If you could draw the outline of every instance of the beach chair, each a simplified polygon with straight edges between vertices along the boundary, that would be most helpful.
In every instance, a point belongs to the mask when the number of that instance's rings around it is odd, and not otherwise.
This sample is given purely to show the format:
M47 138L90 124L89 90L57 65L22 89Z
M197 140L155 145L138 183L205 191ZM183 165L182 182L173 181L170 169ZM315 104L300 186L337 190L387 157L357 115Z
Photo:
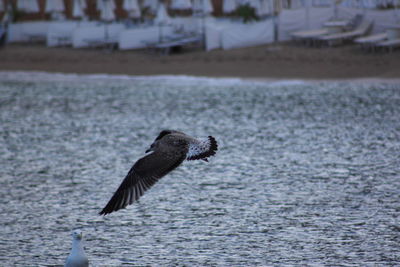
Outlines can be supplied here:
M314 40L318 37L329 34L329 29L325 28L320 28L322 29L297 31L290 34L292 38L292 40L302 42L307 44L308 45L312 45Z
M355 38L363 36L367 34L371 29L373 24L372 22L367 20L363 20L355 29L349 31L338 33L325 35L320 37L317 37L318 41L319 41L328 45L329 46L331 46L343 43L345 41L350 41L355 39Z
M160 51L162 55L169 55L174 48L180 48L189 46L193 45L196 46L196 45L200 46L202 42L202 37L197 35L176 35L167 38L166 37L164 41L155 43L147 43L146 45L148 49L155 51Z
M359 24L362 19L362 15L359 14L348 20L335 19L326 21L323 25L324 27L319 29L311 30L305 30L293 32L290 34L293 40L302 42L308 45L312 45L318 42L319 38L327 35L336 33L339 31L346 30L353 27L358 24Z
M386 32L382 33L380 33L367 36L358 38L357 38L353 41L360 46L362 50L368 51L371 50L375 50L377 42L378 43L384 41L388 38L388 36Z
M387 40L380 42L379 41L376 45L377 48L381 48L389 51L390 52L391 52L396 48L400 47L400 37L399 39L395 39Z

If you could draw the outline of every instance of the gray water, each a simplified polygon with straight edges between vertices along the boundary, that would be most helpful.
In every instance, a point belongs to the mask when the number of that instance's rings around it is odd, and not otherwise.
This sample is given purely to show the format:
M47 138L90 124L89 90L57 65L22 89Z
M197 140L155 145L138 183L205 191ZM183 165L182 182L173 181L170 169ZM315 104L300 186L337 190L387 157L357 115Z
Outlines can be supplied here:
M92 266L291 266L298 265L321 266L396 266L400 260L400 158L400 84L378 82L368 84L346 82L296 83L265 83L183 78L109 78L90 76L27 75L10 73L0 75L0 266L45 266L62 265L70 250L72 229L81 228L84 234L84 246ZM209 162L187 162L161 180L134 205L105 217L97 216L135 161L142 156L159 131L165 128L178 129L197 137L212 135L218 139L220 150Z

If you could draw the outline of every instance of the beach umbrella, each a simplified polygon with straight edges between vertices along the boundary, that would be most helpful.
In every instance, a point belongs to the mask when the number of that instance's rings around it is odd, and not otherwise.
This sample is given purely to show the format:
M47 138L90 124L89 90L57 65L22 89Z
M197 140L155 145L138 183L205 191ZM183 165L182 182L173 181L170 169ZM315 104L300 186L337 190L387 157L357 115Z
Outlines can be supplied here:
M236 10L237 6L237 4L236 0L224 0L223 3L223 13L230 13Z
M105 21L104 28L104 39L106 42L109 38L108 25L108 23L116 19L114 11L116 7L114 1L112 0L98 0L97 3L97 7L100 11L100 19L104 21Z
M194 0L193 6L193 10L203 14L203 15L207 15L212 13L213 11L213 7L210 0Z
M194 0L193 6L193 10L201 16L201 33L203 37L203 42L205 39L205 17L209 15L213 12L213 7L210 0Z
M17 3L17 9L21 11L23 11L29 13L37 13L40 11L39 8L38 4L36 0L18 0Z
M111 10L114 10L116 7L114 1L115 0L96 0L96 6L98 11L100 11L100 14L106 7L106 9L110 7L108 6L111 6Z
M51 17L54 19L60 19L64 18L63 14L62 14L64 10L64 1L62 0L48 0L46 1L45 12L47 13L51 13Z
M129 17L134 18L140 18L141 16L141 11L138 2L138 0L124 0L123 5L123 9L128 12L129 16Z
M210 0L193 0L193 11L197 14L202 16L203 18L203 25L204 23L204 17L212 13L213 11L213 7Z
M146 8L149 8L151 12L155 13L157 11L158 7L158 0L144 0L142 6Z
M116 6L113 0L99 0L97 1L98 5L98 9L100 5L100 19L106 21L110 21L115 20L116 17L115 16L114 10ZM102 4L99 4L100 3Z
M192 8L194 12L201 12L202 8L201 0L193 0L193 4Z
M268 15L272 13L272 9L271 2L270 0L261 0L260 4L260 8L258 14L259 16L263 16Z
M64 1L62 0L48 0L46 1L45 12L48 13L59 12L63 12L64 10Z
M190 0L172 0L170 7L171 9L182 10L192 9L192 4Z
M203 13L206 14L210 14L214 11L213 6L211 2L211 0L203 0Z
M73 3L73 9L72 16L75 17L85 17L84 10L87 7L86 4L85 0L74 0Z
M156 16L154 20L154 23L159 24L167 24L171 23L171 18L170 18L164 5L165 4L160 3L158 8L157 11Z
M162 26L165 25L170 24L171 22L171 18L170 18L164 5L165 4L160 3L158 7L156 16L153 22L159 26L159 41L162 41Z
M282 4L281 0L272 0L273 2L273 14L277 16L279 16L279 15L281 12L283 8L283 4Z

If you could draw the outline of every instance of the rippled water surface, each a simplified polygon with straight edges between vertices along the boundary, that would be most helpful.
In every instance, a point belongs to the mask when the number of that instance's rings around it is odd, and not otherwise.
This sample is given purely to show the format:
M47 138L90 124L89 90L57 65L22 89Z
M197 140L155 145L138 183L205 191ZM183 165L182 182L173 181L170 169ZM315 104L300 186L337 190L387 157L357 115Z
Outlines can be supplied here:
M293 265L394 266L400 262L400 85L385 83L366 84L345 82L315 83L263 83L183 78L144 78L140 79L16 74L1 74L0 79L0 266L45 266L62 265L70 250L72 229L81 228L84 234L86 252L93 266L274 266ZM136 203L125 210L103 217L97 215L116 189L131 166L143 153L161 129L166 128L178 129L194 136L216 136L221 150L208 162L187 162L161 180Z

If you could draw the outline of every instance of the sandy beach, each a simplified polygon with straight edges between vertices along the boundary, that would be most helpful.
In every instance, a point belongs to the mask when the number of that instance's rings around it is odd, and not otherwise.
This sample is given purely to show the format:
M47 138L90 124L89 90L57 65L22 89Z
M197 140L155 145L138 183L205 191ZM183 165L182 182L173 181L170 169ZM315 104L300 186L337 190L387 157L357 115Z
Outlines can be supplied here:
M400 78L400 54L398 50L391 53L365 53L354 45L330 48L317 48L295 45L290 42L248 48L236 49L228 51L221 50L206 52L196 49L189 49L170 55L161 55L143 50L121 51L110 51L102 49L49 48L42 44L10 44L0 50L0 71L39 71L86 74L101 73L135 75L186 75L216 77L228 77L270 79L302 79L309 80L377 78L382 79L395 79Z

